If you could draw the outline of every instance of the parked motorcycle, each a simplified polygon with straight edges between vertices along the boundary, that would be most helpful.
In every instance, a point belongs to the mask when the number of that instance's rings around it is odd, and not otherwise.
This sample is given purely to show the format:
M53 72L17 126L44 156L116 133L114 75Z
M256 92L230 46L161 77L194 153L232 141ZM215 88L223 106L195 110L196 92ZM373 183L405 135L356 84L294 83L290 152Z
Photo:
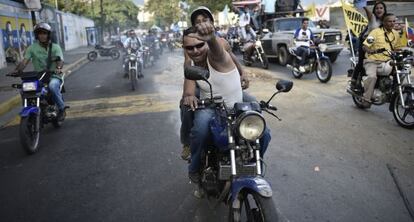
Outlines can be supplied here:
M21 120L20 121L19 133L21 145L28 154L34 154L39 150L40 132L45 125L51 122L56 129L62 126L66 112L63 115L63 119L58 119L58 107L54 102L48 88L47 83L50 78L50 73L45 71L43 72L24 72L7 74L7 76L14 77L20 77L22 81L22 84L12 84L12 87L20 90L21 97L23 101L23 107L20 113ZM64 80L62 83L62 89ZM64 79L63 75L62 79Z
M131 82L132 91L137 89L138 79L143 77L142 68L143 70L143 65L141 61L142 61L142 56L143 52L136 50L135 52L131 52L128 54L127 54L126 58L128 61L128 75Z
M384 65L379 65L377 68L377 79L373 94L371 101L373 105L382 105L390 102L389 109L393 114L394 118L398 124L404 128L410 129L414 129L414 87L410 78L413 59L413 52L410 50L392 51L385 49L381 49L376 51L379 53L383 53L390 56L391 60ZM364 102L363 97L364 88L363 87L357 92L353 91L348 88L347 92L351 94L355 105L359 108L364 109L363 102Z
M99 56L97 55L104 57L110 57L114 60L116 60L120 57L120 53L116 46L114 47L106 48L99 45L95 45L95 50L89 52L87 56L88 60L93 61Z
M322 43L318 44L314 44L311 40L311 45L312 45L309 49L304 72L299 71L299 62L302 58L297 54L297 47L289 48L289 51L292 56L291 63L286 66L291 69L294 77L299 79L305 74L309 74L316 71L316 75L320 82L327 83L330 79L332 75L332 68L330 58L324 55L324 51L327 49L327 45Z
M266 123L261 113L266 112L277 118L278 118L271 110L276 111L277 108L269 104L276 94L283 92L289 92L294 82L281 80L276 85L277 91L267 102L261 101L260 104L256 102L249 103L245 102L235 104L234 108L227 107L221 97L213 97L213 93L211 85L208 81L209 71L196 67L187 67L185 70L185 78L192 80L202 80L206 82L210 85L211 97L198 102L198 109L211 108L215 110L218 115L210 121L210 129L214 139L208 143L208 148L202 155L201 162L201 181L199 185L200 192L207 196L209 200L215 199L216 204L223 202L229 206L229 221L277 221L278 215L272 199L272 190L269 184L264 178L262 159L260 157L260 145L259 140L263 135L266 128Z
M259 37L258 36L256 40L254 46L255 48L251 57L252 58L248 58L245 56L245 52L243 50L243 61L246 66L250 66L254 63L260 63L261 65L264 69L268 69L269 65L269 63L267 57L264 52L262 45L262 44Z

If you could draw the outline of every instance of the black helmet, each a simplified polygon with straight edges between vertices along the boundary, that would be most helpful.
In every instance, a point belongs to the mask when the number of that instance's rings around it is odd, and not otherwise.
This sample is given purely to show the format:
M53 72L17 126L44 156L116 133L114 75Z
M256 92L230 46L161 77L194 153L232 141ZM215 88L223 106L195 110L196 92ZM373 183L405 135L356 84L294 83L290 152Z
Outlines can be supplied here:
M48 24L44 22L43 22L36 24L34 27L34 33L37 40L37 35L39 31L45 31L49 34L48 35L50 39L50 34L52 30L51 26Z
M203 14L208 16L213 24L214 24L214 20L213 16L211 12L208 8L204 6L199 6L201 7L198 7L192 12L190 16L191 20L191 23L193 27L195 24L195 20L198 15Z

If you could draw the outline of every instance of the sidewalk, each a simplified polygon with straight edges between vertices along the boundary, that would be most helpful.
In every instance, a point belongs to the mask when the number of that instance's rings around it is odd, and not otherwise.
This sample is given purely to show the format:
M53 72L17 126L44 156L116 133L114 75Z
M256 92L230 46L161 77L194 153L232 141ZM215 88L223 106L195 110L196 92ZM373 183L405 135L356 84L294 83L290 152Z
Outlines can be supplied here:
M16 83L20 83L20 79L18 78L7 77L6 74L11 73L15 68L15 64L8 64L7 68L0 69L0 127L5 123L4 116L9 112L13 111L14 108L20 104L20 99L19 90L12 88L10 84ZM71 50L65 51L63 52L64 60L64 66L62 71L66 74L66 78L71 72L67 71L72 71L84 63L88 61L86 57L88 52L94 48L92 47L81 47ZM33 70L33 66L30 62L24 71L28 71Z

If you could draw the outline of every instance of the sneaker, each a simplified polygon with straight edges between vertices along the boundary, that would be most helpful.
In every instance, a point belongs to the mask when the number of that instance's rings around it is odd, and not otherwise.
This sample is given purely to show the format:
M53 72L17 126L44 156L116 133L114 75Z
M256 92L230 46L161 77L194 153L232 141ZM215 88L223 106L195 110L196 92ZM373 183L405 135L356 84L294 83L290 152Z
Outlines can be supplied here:
M363 100L361 104L364 109L369 109L371 106L371 102L368 101L363 98Z
M65 109L66 111L66 106L63 110L59 110L58 114L57 115L57 120L61 122L62 121L64 121L66 114Z
M306 71L304 66L299 66L299 71L303 73L304 72Z
M183 160L187 160L187 162L190 158L191 152L190 146L188 145L184 145L181 153L181 157Z
M196 198L201 199L204 197L204 190L199 186L198 185L193 194Z
M197 172L189 172L189 178L191 182L195 184L199 184L201 180L201 177L199 173Z

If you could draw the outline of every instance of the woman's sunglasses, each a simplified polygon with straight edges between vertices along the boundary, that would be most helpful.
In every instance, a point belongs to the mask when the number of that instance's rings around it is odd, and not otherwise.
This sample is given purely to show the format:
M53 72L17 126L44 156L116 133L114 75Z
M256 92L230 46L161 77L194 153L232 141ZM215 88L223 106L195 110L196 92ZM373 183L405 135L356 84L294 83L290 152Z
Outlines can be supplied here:
M205 42L203 42L196 45L192 46L186 46L184 47L186 50L193 51L195 47L196 48L199 49L203 47L205 44Z

